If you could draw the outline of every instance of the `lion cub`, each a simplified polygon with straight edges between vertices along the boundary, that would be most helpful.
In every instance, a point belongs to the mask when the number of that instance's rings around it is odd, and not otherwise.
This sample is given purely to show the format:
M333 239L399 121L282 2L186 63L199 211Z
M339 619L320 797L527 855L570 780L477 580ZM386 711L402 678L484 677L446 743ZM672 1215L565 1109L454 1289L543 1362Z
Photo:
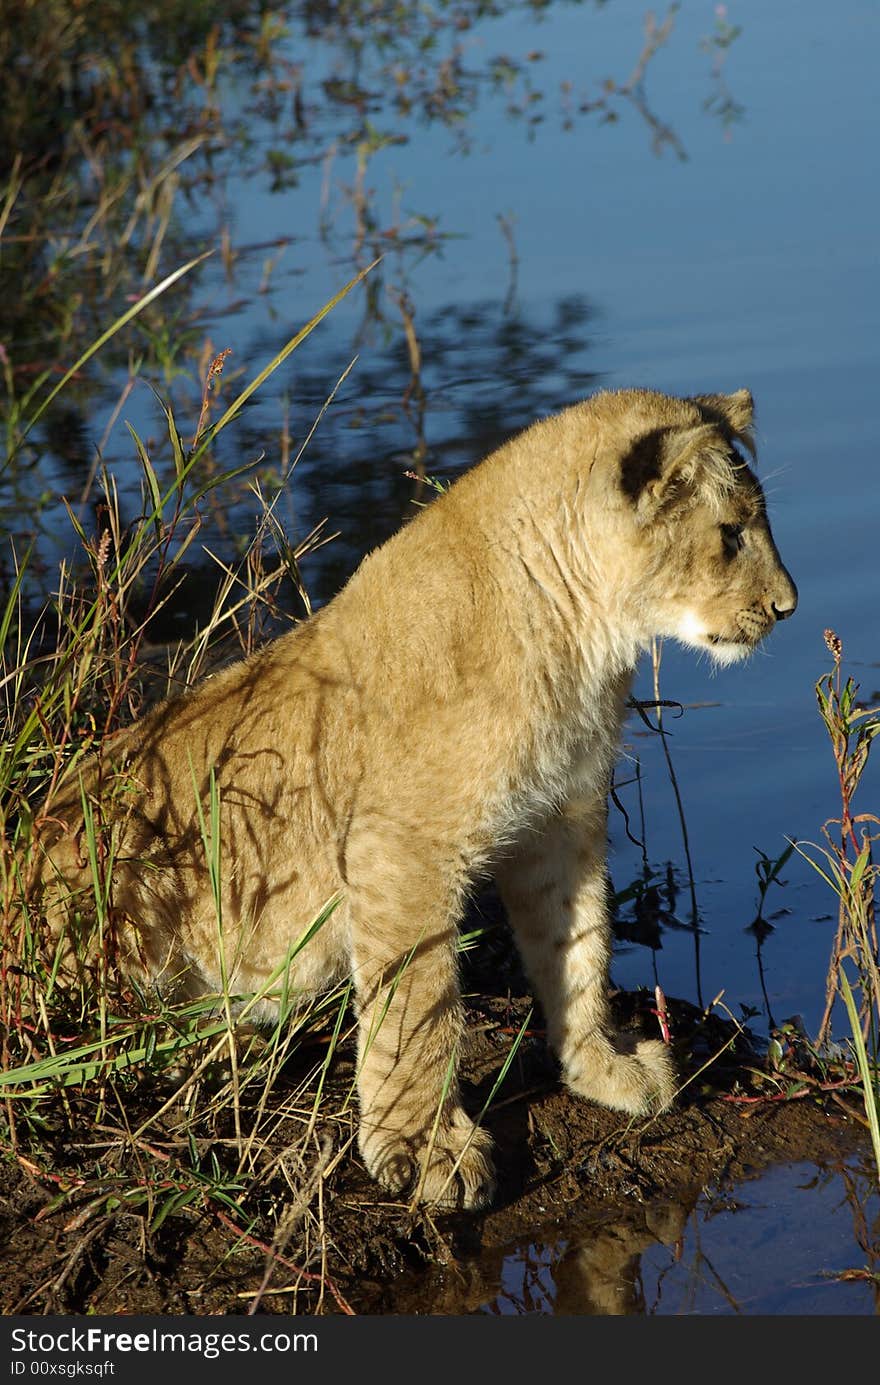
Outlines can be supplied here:
M395 1195L418 1186L425 1201L474 1208L487 1204L494 1189L489 1137L465 1115L454 1076L462 1023L456 963L456 928L469 885L477 875L494 874L569 1088L609 1107L639 1115L671 1102L676 1079L668 1051L660 1041L625 1042L611 1027L607 1001L610 940L606 901L606 795L635 664L651 636L673 637L723 663L744 658L796 604L796 591L771 537L761 487L735 445L751 446L752 401L748 392L679 399L639 389L597 395L535 425L497 450L368 557L332 603L289 634L155 710L111 742L108 755L127 779L115 831L114 905L129 963L162 984L208 993L227 983L237 994L264 988L325 902L338 895L339 904L291 963L291 984L305 996L352 976L359 1024L360 1151L370 1173ZM46 807L65 826L48 845L43 879L54 883L48 916L63 948L70 923L56 882L82 888L78 781ZM193 786L206 802L213 769L221 802L223 965Z

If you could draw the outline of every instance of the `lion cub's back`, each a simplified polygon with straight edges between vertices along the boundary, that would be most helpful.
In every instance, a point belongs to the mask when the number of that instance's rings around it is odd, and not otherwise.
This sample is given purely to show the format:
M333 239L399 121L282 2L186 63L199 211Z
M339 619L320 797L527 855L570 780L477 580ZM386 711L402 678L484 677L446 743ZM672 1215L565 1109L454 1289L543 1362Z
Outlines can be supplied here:
M341 888L337 842L357 757L347 758L348 776L328 772L327 739L345 716L346 686L329 665L317 617L243 662L231 665L179 698L162 705L121 735L119 753L132 795L125 834L130 865L119 872L118 906L137 916L152 915L177 942L211 990L220 988L217 912L206 862L206 833L210 835L212 782L216 789L220 818L220 873L227 974L237 989L258 990L322 907ZM306 990L320 989L341 972L345 948L345 910L340 908L297 964L297 984Z

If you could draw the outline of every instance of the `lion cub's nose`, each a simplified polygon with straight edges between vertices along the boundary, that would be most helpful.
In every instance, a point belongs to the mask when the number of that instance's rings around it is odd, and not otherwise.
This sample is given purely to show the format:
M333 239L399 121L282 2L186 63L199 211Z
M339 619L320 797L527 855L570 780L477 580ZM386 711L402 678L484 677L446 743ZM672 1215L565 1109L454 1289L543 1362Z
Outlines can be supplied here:
M791 583L791 589L784 599L776 599L771 602L771 610L777 621L788 619L795 611L798 603L798 596L796 588Z
M766 595L769 599L769 611L777 622L787 619L795 612L798 602L798 594L797 589L787 570L780 564L775 579L776 590L772 594L768 591Z

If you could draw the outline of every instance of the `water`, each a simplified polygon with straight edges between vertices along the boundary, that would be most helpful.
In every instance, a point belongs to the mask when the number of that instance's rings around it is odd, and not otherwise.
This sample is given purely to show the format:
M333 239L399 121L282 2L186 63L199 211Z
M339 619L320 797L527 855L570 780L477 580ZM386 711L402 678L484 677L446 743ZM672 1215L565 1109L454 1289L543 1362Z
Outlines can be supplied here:
M605 1221L569 1240L534 1243L505 1255L497 1272L497 1293L482 1300L474 1311L504 1315L531 1313L689 1315L865 1314L877 1311L876 1290L867 1279L839 1279L844 1272L867 1264L860 1238L860 1200L866 1192L852 1169L828 1170L808 1163L779 1166L752 1183L740 1184L733 1195L705 1191L692 1208L662 1206L628 1222Z
M756 1181L739 1185L734 1194L706 1189L692 1205L664 1204L620 1211L562 1236L550 1236L457 1265L453 1273L436 1272L412 1299L405 1295L401 1310L423 1313L466 1312L496 1316L551 1315L790 1315L869 1314L876 1311L876 1290L866 1278L843 1278L844 1272L870 1264L863 1250L862 1202L867 1191L857 1171L845 1165L835 1169L802 1163L779 1166Z
M374 275L381 316L365 314L365 293L357 289L272 379L235 427L234 450L277 467L282 428L301 441L341 373L358 357L286 488L282 514L296 536L325 516L341 536L304 570L316 604L332 595L366 550L392 532L411 507L414 488L404 474L421 455L430 474L450 478L518 428L597 387L638 384L681 393L749 387L757 398L759 456L779 548L800 589L800 610L749 665L718 672L669 645L662 654L662 692L690 709L667 725L687 822L701 925L699 957L690 930L665 927L657 950L621 941L613 970L619 985L659 982L667 993L755 1011L758 1030L798 1013L813 1033L821 1016L835 900L810 866L795 853L767 897L773 927L760 952L747 927L757 913L757 853L778 856L789 839L815 842L836 807L834 766L816 710L812 684L829 666L822 631L835 628L867 698L880 683L880 603L876 601L876 180L874 65L880 18L871 0L766 4L735 0L719 18L716 5L690 0L676 14L673 34L647 65L644 111L624 96L608 102L614 121L576 111L581 101L600 99L602 78L627 79L642 47L642 0L509 9L462 32L469 66L481 70L494 54L513 54L542 98L511 118L507 94L478 85L459 143L455 128L392 114L374 84L373 127L407 136L370 156L365 177L368 211L382 231L355 247L355 159L339 140L339 109L321 104L321 81L353 71L318 23L310 38L295 21L276 51L301 71L315 157L297 170L298 184L279 192L254 167L273 142L244 81L222 90L225 109L254 122L254 157L174 223L190 254L215 244L222 226L241 255L230 279L218 258L202 271L189 297L196 352L206 336L250 377L381 243L388 255ZM798 1170L774 1172L755 1186L755 1216L721 1217L723 1247L754 1262L748 1286L730 1290L747 1311L823 1311L824 1288L779 1290L755 1277L753 1243L767 1236L787 1256L789 1239L806 1266L839 1264L814 1228L838 1223L839 1209L827 1185L801 1192ZM659 744L633 719L625 740L642 765L647 855L660 876L673 863L679 918L689 918L681 830ZM123 381L112 373L75 420L73 455L51 454L41 480L75 497ZM662 1311L730 1311L706 1280L689 1300L685 1269L664 1280ZM401 403L411 376L399 307L387 287L409 296L423 357L423 399ZM161 451L159 413L147 387L137 384L122 412ZM612 814L612 871L619 890L637 875L642 861ZM117 424L105 450L134 494L126 434ZM700 48L720 20L743 29L726 50ZM183 376L156 383L197 412L195 385ZM227 539L251 527L246 503L227 514ZM864 1287L850 1287L841 1312L871 1312ZM659 1251L644 1251L642 1273L659 1276ZM876 779L868 778L860 806L876 808ZM369 88L371 56L368 47L360 69ZM653 695L647 670L636 691ZM557 1250L542 1249L552 1276ZM749 1222L742 1244L728 1232ZM635 814L632 786L621 793ZM528 110L544 117L529 130Z

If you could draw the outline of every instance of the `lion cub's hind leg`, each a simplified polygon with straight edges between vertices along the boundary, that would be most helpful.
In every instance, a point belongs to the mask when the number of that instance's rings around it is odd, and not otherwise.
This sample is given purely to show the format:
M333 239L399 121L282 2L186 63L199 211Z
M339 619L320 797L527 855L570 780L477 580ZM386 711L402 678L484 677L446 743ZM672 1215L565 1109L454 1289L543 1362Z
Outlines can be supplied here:
M367 1169L391 1194L408 1195L420 1189L420 1200L446 1207L480 1208L488 1204L494 1191L490 1136L469 1118L461 1106L456 1075L458 1048L463 1028L456 964L457 899L434 866L422 864L411 840L403 847L370 841L358 848L362 869L351 859L349 898L351 913L353 974L359 1027L358 1087L360 1106L359 1146Z
M606 825L605 795L588 800L572 800L563 811L547 819L542 828L522 837L518 850L498 867L497 881L522 957L546 1016L549 1041L559 1058L566 1084L577 1093L612 1108L639 1115L667 1106L675 1094L675 1071L666 1045L656 1040L634 1041L614 1031L608 1004L608 973L611 945L605 861Z

